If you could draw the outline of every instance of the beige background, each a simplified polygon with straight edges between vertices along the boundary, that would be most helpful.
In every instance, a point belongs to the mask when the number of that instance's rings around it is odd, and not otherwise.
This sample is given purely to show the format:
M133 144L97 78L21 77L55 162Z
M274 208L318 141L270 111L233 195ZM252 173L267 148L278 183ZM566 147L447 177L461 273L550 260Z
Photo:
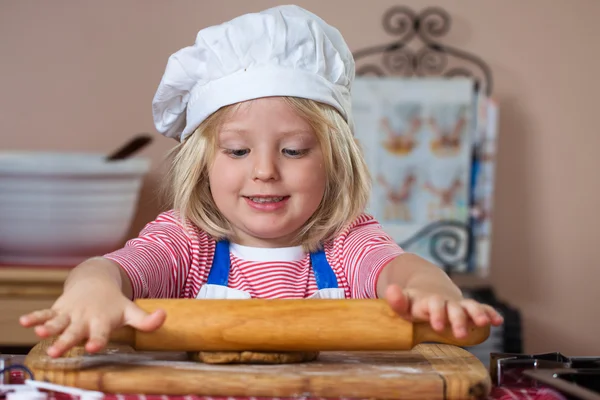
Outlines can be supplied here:
M411 1L302 0L296 3L313 11L340 29L353 50L391 40L379 24L383 13L390 6L404 4L417 10L441 3L453 16L453 27L444 42L477 54L489 63L494 73L495 95L501 105L501 131L491 280L501 298L520 308L523 314L526 352L559 351L573 355L600 355L599 279L597 237L600 162L595 159L600 143L597 106L600 89L600 58L598 40L599 0L506 0L502 1L450 0L441 2ZM284 3L280 1L129 0L75 1L0 0L0 148L108 151L137 131L154 132L149 106L169 55L180 48L193 43L197 30L244 13ZM157 136L154 145L143 154L153 158L154 170L147 180L132 235L160 211L154 191L161 172L161 159L174 142Z

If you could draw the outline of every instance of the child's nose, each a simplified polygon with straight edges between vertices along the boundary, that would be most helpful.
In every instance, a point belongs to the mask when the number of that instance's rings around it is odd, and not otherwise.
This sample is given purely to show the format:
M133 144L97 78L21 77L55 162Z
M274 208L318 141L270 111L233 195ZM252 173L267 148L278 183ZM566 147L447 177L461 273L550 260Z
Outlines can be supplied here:
M256 159L254 166L253 175L253 179L268 181L269 180L275 180L279 179L278 167L275 158L270 156L261 156Z

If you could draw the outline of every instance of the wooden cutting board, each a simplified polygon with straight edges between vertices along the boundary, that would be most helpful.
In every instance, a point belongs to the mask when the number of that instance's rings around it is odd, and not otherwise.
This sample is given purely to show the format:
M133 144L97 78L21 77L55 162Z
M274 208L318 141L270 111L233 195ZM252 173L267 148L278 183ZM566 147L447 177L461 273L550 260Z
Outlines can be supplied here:
M51 342L46 340L37 344L26 357L25 363L34 373L36 379L85 389L117 394L233 396L238 397L312 397L375 399L468 399L485 396L491 391L491 379L487 370L481 362L467 351L453 345L419 344L410 351L398 352L322 352L315 362L281 365L211 365L188 361L185 353L159 352L137 352L128 346L111 344L102 353L89 355L80 347L74 348L61 358L53 359L45 354Z

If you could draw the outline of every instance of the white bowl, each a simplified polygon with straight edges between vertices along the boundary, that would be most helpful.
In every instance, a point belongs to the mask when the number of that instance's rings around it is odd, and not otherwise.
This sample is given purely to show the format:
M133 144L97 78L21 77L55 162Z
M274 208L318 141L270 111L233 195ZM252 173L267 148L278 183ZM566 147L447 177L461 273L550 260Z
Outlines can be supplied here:
M0 264L59 265L70 266L75 265L90 257L97 256L116 249L121 244L131 225L136 209L143 178L150 168L150 160L143 158L133 158L122 161L106 162L103 154L88 153L0 152Z

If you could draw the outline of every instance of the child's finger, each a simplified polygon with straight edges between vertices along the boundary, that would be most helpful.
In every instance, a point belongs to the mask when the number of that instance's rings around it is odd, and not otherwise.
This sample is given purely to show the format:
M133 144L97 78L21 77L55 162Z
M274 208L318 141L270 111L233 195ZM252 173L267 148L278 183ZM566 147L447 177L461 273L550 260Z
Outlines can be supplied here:
M494 308L488 305L484 305L484 309L488 317L493 325L497 326L501 325L504 321L504 320L501 314L497 312Z
M413 302L411 309L411 314L413 319L417 320L426 321L430 321L430 312L429 297L417 298Z
M465 300L460 303L477 326L484 326L490 323L491 319L488 316L483 305L473 300Z
M446 301L440 297L434 296L430 297L428 302L429 308L430 323L434 330L439 331L443 330L446 322Z
M57 314L55 317L47 321L43 325L39 325L34 328L36 334L43 338L56 335L62 332L68 325L70 321L70 317L66 314Z
M124 315L125 324L141 331L148 332L158 329L164 322L166 318L166 312L161 309L156 310L150 314L143 310L132 302L125 308Z
M110 333L110 325L109 321L104 319L99 318L95 318L90 321L89 330L88 340L85 346L86 351L93 353L101 350L107 345Z
M64 331L48 350L47 354L53 357L58 357L68 350L82 341L86 334L85 325L79 320L76 322L72 321L68 328Z
M411 315L411 300L407 294L397 285L390 285L386 290L385 297L387 301L390 306L397 314L406 319L410 319Z
M30 327L36 325L42 324L56 315L55 311L50 309L41 310L37 311L24 315L20 317L20 322L22 326L26 327Z
M454 335L458 338L462 338L466 337L467 333L466 324L467 326L467 316L465 311L459 303L455 302L448 302L447 306L448 318L452 327Z

